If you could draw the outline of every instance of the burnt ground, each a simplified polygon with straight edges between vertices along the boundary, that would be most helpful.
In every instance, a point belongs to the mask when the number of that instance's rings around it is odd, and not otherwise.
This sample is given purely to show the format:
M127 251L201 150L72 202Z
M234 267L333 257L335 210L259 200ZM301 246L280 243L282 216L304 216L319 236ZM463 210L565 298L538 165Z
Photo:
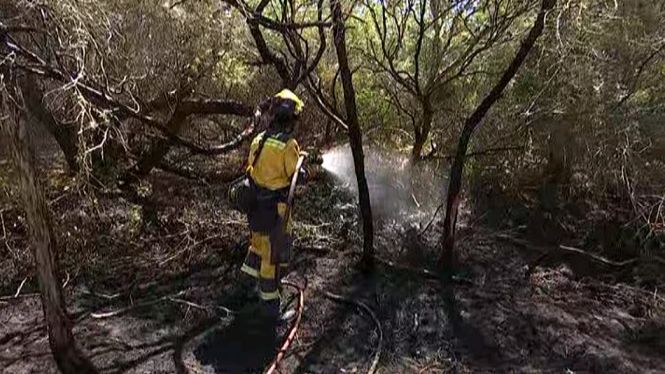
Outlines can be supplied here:
M503 233L475 222L467 213L463 220L459 248L466 281L453 286L380 263L372 275L363 275L355 268L361 248L354 207L349 196L325 179L301 188L296 215L298 240L293 270L287 279L306 287L304 309L298 336L280 367L281 373L366 373L378 343L378 332L372 320L354 305L331 300L323 293L328 290L370 306L380 322L384 340L377 372L381 373L657 373L665 371L665 299L657 294L625 284L603 282L596 277L580 276L562 262L527 270L535 254L523 246L499 239ZM237 310L243 305L236 289L247 229L242 217L227 207L224 186L193 181L157 171L141 189L149 202L139 206L117 196L113 190L88 195L57 170L48 175L48 193L61 251L60 259L69 309L75 319L74 330L77 340L102 373L227 373L260 372L271 361L280 337L265 334L251 314L231 315L221 307ZM2 270L0 309L0 366L4 373L57 373L49 348L34 280L26 263L26 231L5 179L2 192L4 230ZM435 229L420 237L411 221L383 221L377 235L376 256L414 267L425 267L434 262L439 232ZM12 298L24 277L28 278L18 297ZM94 313L118 312L103 318Z

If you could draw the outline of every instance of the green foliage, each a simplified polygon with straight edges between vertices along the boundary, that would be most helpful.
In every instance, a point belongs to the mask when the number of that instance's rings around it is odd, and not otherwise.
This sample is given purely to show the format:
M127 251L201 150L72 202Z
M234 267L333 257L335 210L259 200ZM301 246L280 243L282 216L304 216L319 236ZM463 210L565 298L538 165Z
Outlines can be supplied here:
M517 190L553 181L576 193L593 191L627 196L660 195L659 186L665 185L662 160L665 156L665 29L661 26L665 11L661 4L642 0L627 0L623 2L581 0L561 2L547 17L546 29L533 52L475 134L469 152L491 150L486 155L470 158L467 172L470 179L482 179L483 175L492 172L501 188ZM361 125L367 142L408 154L420 134L424 145L422 153L442 161L455 152L461 125L500 77L532 23L540 1L489 0L463 1L451 7L449 2L425 0L369 1L358 2L344 1L346 36ZM63 61L71 71L83 71L91 81L109 85L123 102L138 107L190 84L192 98L228 98L253 104L280 89L284 83L273 63L260 53L249 25L257 20L245 8L211 0L188 2L109 1L62 1L44 1L54 12L51 27L59 29L65 54L73 57ZM45 100L59 121L78 125L83 163L94 160L109 180L144 151L156 133L129 120L116 118L114 112L82 97L71 85L64 90L49 81L45 90L59 93ZM320 44L317 26L291 28L295 24L317 21L317 2L298 0L290 2L269 1L259 28L268 50L291 71L304 61L297 61L293 50L294 40L308 50L307 63L311 63ZM330 25L323 27L327 48L312 74L325 99L342 119L345 115ZM184 135L199 140L233 136L243 121L215 118L193 118ZM307 78L303 79L295 90L306 99L307 142L320 142L329 119L318 107ZM164 123L170 117L168 108L149 113ZM322 9L322 21L331 21L327 0ZM245 1L250 10L259 4L259 0ZM339 125L332 139L342 139ZM94 149L108 135L108 144ZM428 125L427 109L434 113Z

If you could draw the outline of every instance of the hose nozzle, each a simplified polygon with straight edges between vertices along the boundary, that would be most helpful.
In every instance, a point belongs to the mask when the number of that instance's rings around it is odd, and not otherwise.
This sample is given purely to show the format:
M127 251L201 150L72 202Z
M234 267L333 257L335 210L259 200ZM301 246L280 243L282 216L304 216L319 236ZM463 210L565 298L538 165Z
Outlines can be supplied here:
M309 149L305 152L303 152L305 155L305 162L310 165L314 165L321 166L323 163L323 159L321 151L317 148L311 148L313 149Z

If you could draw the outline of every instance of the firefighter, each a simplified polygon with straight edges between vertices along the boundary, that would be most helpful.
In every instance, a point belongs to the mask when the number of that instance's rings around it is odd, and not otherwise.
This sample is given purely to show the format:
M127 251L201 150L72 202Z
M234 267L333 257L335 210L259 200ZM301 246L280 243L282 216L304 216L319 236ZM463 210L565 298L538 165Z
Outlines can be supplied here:
M280 277L285 275L291 256L292 237L291 232L291 216L286 217L288 192L294 172L301 173L303 178L307 173L303 170L296 170L298 160L301 155L297 141L293 137L293 131L299 116L303 109L303 102L292 92L286 89L269 99L268 108L266 115L270 116L268 128L253 139L249 152L247 173L255 198L255 202L247 213L250 230L250 242L241 271L254 279L254 284L258 284L258 294L260 301L260 310L264 316L271 320L277 321L287 319L293 315L292 311L280 315L280 300L281 296ZM247 290L247 281L243 286Z

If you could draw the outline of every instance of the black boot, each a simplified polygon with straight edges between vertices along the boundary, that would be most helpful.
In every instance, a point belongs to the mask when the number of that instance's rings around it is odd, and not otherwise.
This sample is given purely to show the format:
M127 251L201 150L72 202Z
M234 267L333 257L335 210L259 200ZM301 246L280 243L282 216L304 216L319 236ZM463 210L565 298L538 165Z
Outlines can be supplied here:
M247 275L242 273L231 288L229 294L224 298L223 305L224 306L232 310L239 310L248 308L255 304L257 300L256 287L256 280Z
M294 318L295 318L296 314L295 310L290 308L282 309L280 305L280 299L268 301L262 301L260 307L260 314L262 319L275 326L281 326L285 325Z

